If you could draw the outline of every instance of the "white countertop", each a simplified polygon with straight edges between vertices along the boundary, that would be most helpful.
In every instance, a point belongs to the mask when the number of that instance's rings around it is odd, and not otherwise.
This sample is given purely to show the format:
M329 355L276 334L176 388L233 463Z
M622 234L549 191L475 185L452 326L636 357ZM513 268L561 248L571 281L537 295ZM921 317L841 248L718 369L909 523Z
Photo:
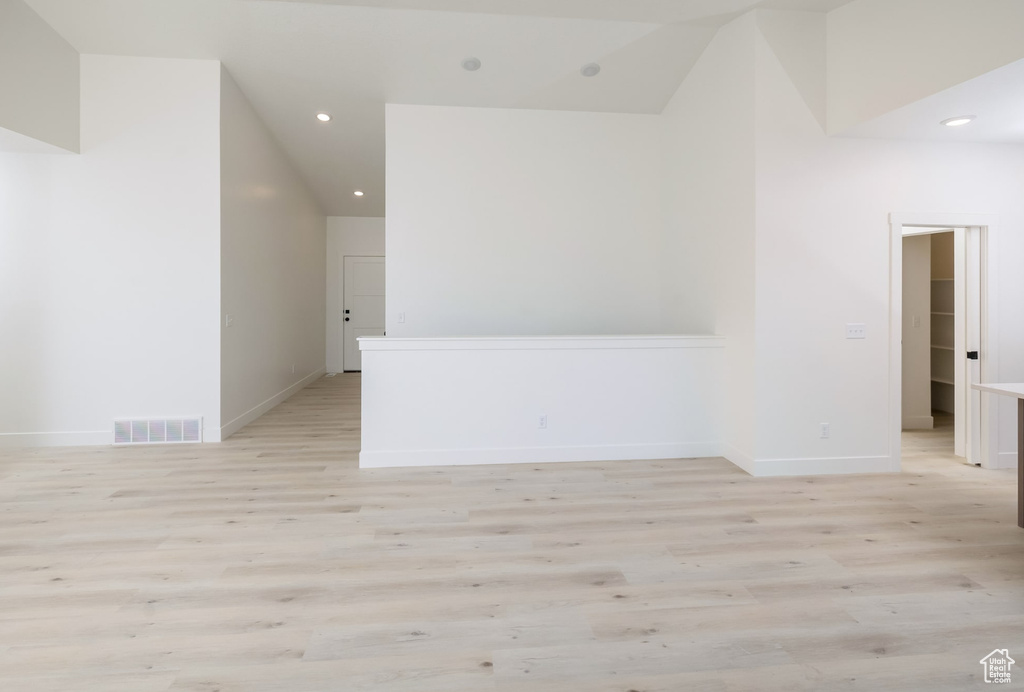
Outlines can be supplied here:
M980 391L1009 396L1024 399L1024 383L990 383L988 384L973 384L972 388Z
M360 350L547 350L572 349L661 349L684 348L724 348L726 338L715 335L681 335L663 334L659 335L575 335L553 336L477 336L455 337L360 337L358 341Z

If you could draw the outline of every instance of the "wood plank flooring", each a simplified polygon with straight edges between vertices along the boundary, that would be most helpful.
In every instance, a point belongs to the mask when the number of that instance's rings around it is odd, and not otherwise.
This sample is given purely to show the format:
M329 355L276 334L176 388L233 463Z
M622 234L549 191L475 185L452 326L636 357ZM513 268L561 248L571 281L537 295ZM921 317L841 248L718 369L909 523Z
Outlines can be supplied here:
M755 480L721 459L358 471L359 377L323 378L223 444L179 447L42 449L0 453L0 689L22 692L349 692L670 692L698 690L986 690L979 660L998 646L1024 662L1024 532L1016 527L1014 474L964 466L945 451L944 430L907 435L904 474ZM1013 689L1024 687L1024 673L1015 669Z

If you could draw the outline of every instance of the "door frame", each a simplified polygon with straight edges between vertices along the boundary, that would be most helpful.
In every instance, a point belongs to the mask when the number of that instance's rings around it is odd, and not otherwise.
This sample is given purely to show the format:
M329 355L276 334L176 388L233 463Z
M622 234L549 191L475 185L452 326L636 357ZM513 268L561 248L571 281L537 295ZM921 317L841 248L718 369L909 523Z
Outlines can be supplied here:
M997 292L991 289L996 285L997 229L998 217L992 214L911 212L899 213L889 214L890 234L890 265L889 376L889 444L890 470L896 472L901 469L902 349L903 294L903 226L910 226L940 229L963 228L976 232L979 246L980 320L980 382L992 382L998 370L998 331ZM987 405L987 397L980 397L980 423L979 427L980 461L983 468L998 468L998 407Z

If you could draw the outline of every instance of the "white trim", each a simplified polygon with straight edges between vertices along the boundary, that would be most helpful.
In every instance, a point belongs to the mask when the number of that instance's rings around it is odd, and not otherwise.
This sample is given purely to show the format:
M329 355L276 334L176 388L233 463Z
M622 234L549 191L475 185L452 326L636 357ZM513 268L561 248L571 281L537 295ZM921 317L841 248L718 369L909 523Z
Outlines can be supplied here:
M739 468L751 475L754 475L755 466L755 462L753 458L746 454L729 445L722 445L722 456Z
M788 459L760 459L753 462L752 469L746 469L752 476L759 477L850 474L873 473L889 473L894 471L891 467L891 459L888 455L867 457L804 458Z
M370 351L477 350L534 350L639 349L718 348L725 348L725 337L710 335L668 335L588 336L519 336L497 337L440 337L418 338L376 337L362 337L358 339L360 350Z
M979 391L1019 399L1024 399L1024 383L978 383L972 385L972 388Z
M996 263L998 215L979 213L893 212L889 215L890 233L890 309L889 332L889 447L890 471L899 471L901 458L901 435L902 384L900 374L902 370L902 272L903 226L907 225L945 229L953 227L984 229L980 236L982 247L981 256L982 286L981 333L984 351L981 355L981 381L997 381L998 355L996 292L991 288L997 285ZM992 415L983 400L981 404L982 466L996 469L998 441L998 415Z
M463 449L378 450L359 452L359 468L415 467L568 462L591 462L636 460L710 458L720 456L721 448L716 442L699 443L651 443L620 445Z
M1013 469L1017 468L1018 462L1018 457L1016 452L1000 452L995 455L995 464L992 468L999 469Z
M325 367L319 369L232 420L218 429L214 428L213 431L219 432L219 439L212 439L218 435L211 436L207 441L222 441L296 393L324 375L326 371Z
M917 225L913 226L904 226L902 229L902 235L906 238L921 235L930 235L940 233L953 232L957 229L953 228L948 228L933 226L924 226Z
M934 418L931 416L902 416L901 426L903 430L909 430L934 429Z
M982 226L993 226L998 219L998 215L987 213L945 213L923 212L892 212L890 216L890 222L892 226L900 228L905 225L924 227L930 227L939 231L959 227Z
M817 458L771 459L754 459L730 446L723 445L723 456L735 465L755 477L801 476L873 473L886 473L893 472L890 456Z
M110 429L101 431L47 432L15 433L0 433L0 448L21 448L44 447L73 446L91 446L112 444L114 432Z
M902 280L903 258L903 220L895 214L890 214L890 278L889 293L890 297L889 342L889 363L887 376L889 380L889 433L888 453L890 461L889 468L893 471L899 471L901 466L902 400L902 315L903 293Z
M988 224L980 236L981 247L980 251L982 276L981 287L981 320L980 331L985 352L981 354L979 382L997 382L1000 369L999 363L998 312L998 279L997 268L998 246L997 217L988 217ZM1001 468L999 458L998 404L990 408L991 399L986 403L986 397L981 397L980 405L981 453L981 461L984 468Z

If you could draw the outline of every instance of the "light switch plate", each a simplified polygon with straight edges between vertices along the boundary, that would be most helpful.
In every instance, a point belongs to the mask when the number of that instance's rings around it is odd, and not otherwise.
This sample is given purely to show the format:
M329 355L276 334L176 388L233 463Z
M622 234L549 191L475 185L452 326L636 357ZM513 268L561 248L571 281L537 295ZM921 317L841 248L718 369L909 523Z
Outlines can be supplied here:
M866 339L866 325L862 323L848 323L846 326L846 339Z

